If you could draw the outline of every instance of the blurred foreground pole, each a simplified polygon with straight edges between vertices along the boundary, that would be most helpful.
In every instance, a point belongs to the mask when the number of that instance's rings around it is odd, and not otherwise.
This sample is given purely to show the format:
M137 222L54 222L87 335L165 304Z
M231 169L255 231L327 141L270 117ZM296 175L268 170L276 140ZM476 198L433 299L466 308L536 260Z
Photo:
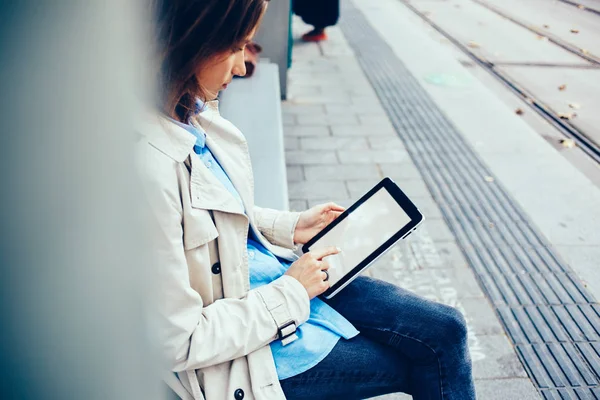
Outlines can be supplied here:
M23 1L0 2L0 108L1 234L0 317L0 399L162 399L144 323L151 269L144 257L146 252L139 222L144 211L133 168L133 129L135 114L140 108L139 99L149 99L147 57L148 11L143 1Z

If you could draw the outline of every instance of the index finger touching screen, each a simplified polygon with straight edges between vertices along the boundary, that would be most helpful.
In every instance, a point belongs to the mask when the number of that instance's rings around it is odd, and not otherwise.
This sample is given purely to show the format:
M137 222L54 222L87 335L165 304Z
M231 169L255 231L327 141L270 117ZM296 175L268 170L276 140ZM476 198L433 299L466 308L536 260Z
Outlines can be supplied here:
M357 266L411 221L410 217L386 189L382 187L357 208L349 214L334 227L310 247L310 251L331 246L339 247L342 252L323 258L330 264L329 273L330 284L333 285Z

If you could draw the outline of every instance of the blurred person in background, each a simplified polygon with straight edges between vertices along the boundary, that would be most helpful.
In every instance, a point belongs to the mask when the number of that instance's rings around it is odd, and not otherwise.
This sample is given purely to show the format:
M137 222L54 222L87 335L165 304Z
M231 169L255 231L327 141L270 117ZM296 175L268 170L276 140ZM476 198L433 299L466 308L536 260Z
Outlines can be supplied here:
M138 157L146 195L153 212L154 260L158 265L158 287L156 291L155 334L167 369L162 376L174 394L184 399L329 399L354 399L401 391L411 393L415 399L470 400L474 396L464 317L454 308L429 301L382 281L361 276L327 303L316 296L329 288L326 257L339 251L333 248L297 256L293 250L313 237L345 209L333 203L319 205L301 213L263 209L254 204L253 177L246 139L236 127L220 116L217 95L237 76L245 76L244 48L251 40L267 8L268 0L158 0L156 9L159 96L155 110L150 110L137 130L142 137Z
M292 0L293 13L301 17L304 22L315 28L302 36L302 40L309 42L318 42L327 40L327 35L325 31L325 27L333 26L338 22L340 12L339 0Z

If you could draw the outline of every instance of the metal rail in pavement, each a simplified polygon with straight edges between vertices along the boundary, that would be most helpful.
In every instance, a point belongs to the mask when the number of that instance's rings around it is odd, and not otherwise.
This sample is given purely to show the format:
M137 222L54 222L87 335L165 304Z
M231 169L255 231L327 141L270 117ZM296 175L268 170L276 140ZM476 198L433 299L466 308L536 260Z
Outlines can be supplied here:
M420 17L473 60L477 64L487 71L525 101L525 103L550 123L567 138L574 140L579 147L590 157L600 164L600 144L596 143L591 137L567 120L563 119L550 107L530 93L515 80L505 73L495 68L494 63L479 57L464 44L429 18L426 14L422 12L409 2L405 0L399 0L409 9ZM600 67L600 58L590 54L586 54L579 49L555 36L551 36L546 32L538 32L537 28L529 26L481 0L472 0L475 2L508 19L515 23L541 35L545 35L549 40L563 48Z

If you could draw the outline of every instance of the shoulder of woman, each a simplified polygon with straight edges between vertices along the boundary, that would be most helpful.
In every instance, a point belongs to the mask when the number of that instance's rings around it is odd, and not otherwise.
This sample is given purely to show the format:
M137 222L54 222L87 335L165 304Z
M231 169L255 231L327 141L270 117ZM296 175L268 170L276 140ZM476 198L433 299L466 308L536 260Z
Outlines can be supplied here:
M141 142L146 144L158 151L156 155L158 157L160 153L177 162L182 164L192 151L196 140L195 136L179 125L165 117L155 113L148 113L141 118L136 126L136 130Z
M141 140L136 146L136 169L144 196L157 215L164 215L168 214L173 210L181 213L181 192L182 184L180 180L181 175L180 170L184 166L156 148L146 141Z
M183 163L171 156L169 150L165 151L142 132L138 132L137 139L134 150L135 164L137 171L143 185L147 187L151 187L153 191L169 191L178 192L179 182L179 169L184 167Z

